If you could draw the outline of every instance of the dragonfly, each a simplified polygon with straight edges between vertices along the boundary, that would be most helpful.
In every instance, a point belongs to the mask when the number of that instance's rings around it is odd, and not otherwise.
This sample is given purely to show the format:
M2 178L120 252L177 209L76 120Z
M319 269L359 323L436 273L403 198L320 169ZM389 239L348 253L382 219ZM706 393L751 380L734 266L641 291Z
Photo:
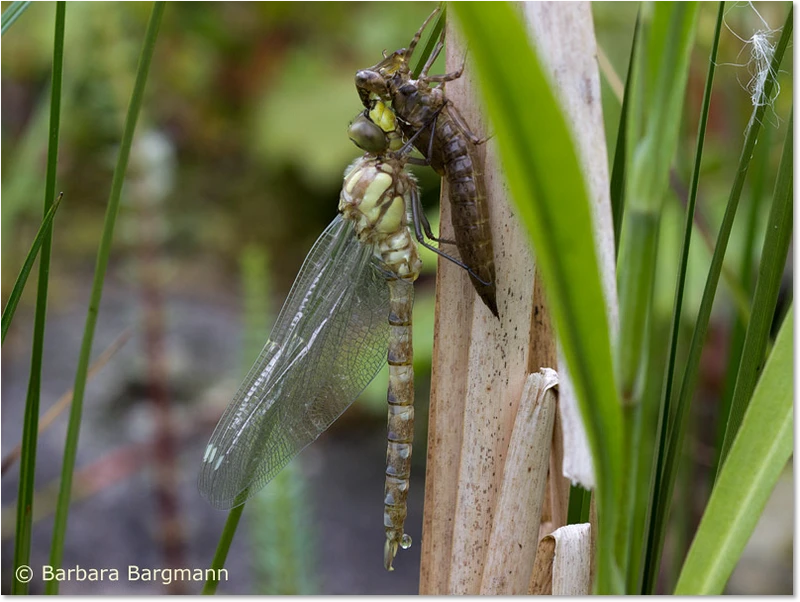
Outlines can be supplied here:
M415 137L415 145L431 167L448 181L452 223L455 234L455 242L476 291L487 307L497 318L496 280L492 237L483 175L480 171L476 148L485 141L473 133L455 106L445 97L443 84L457 79L463 74L463 66L457 71L441 75L428 75L429 71L443 48L443 33L421 71L418 79L413 79L410 66L410 60L425 28L440 9L436 8L415 34L407 47L393 52L371 68L356 72L356 87L363 104L368 110L377 103L391 105L402 131L410 139ZM422 225L428 238L440 242L432 233L421 211ZM421 243L436 251L419 237Z
M410 207L419 202L419 191L413 175L405 169L410 145L399 146L400 132L392 133L391 112L387 110L382 129L361 114L350 126L350 137L368 152L346 169L340 198L339 213L312 247L301 268L264 347L216 427L205 450L198 482L201 494L217 509L238 507L270 481L294 456L319 437L355 400L388 359L389 368L387 461L384 504L384 566L389 571L398 549L411 546L411 537L404 532L411 463L414 421L414 385L412 335L413 286L422 265L410 227Z

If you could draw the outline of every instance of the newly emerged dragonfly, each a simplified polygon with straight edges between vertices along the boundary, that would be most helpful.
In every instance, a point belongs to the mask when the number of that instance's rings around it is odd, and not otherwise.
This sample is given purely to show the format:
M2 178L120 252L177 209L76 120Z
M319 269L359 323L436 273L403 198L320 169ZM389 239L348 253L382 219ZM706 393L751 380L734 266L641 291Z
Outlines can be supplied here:
M427 75L444 45L441 38L416 79L412 77L410 60L425 28L440 9L437 8L426 20L406 48L395 51L371 68L356 73L356 86L363 104L369 109L377 103L389 103L406 138L415 138L415 146L424 156L432 168L447 179L450 191L451 219L455 234L457 247L476 291L493 314L498 317L495 269L492 238L483 175L480 170L475 147L483 141L472 133L457 109L445 96L443 87L430 85L455 80L461 76L463 68L445 75ZM437 241L426 222L422 219L428 237Z
M388 359L389 367L387 460L384 523L386 534L384 565L390 571L398 547L408 547L412 541L403 531L409 482L414 420L414 388L411 326L414 282L422 265L409 226L409 208L418 204L419 193L413 176L404 169L410 145L395 151L398 139L388 135L389 124L382 129L361 115L351 126L351 136L367 153L347 168L339 203L340 212L315 243L304 262L266 344L216 428L205 451L199 478L200 493L214 506L223 510L240 505L270 481L290 460L329 427L357 397Z

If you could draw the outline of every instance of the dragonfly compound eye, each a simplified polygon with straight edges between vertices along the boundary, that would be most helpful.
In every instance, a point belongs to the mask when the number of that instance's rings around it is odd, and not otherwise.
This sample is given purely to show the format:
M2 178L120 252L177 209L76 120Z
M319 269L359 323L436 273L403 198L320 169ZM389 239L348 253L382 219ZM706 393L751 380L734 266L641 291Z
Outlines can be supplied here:
M378 154L386 151L389 144L385 132L362 113L351 123L348 129L348 136L358 147L367 152L373 154Z

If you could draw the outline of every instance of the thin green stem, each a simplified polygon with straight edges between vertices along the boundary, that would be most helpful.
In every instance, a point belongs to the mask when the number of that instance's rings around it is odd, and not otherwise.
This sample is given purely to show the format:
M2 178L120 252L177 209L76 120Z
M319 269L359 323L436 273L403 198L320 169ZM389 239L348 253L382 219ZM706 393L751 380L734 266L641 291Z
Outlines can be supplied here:
M618 285L620 304L620 316L627 316L620 324L620 341L625 341L626 345L620 345L618 352L618 361L619 381L621 387L620 396L624 405L638 405L639 401L636 389L638 376L644 364L646 322L649 316L657 254L657 246L660 223L660 213L635 207L628 207L626 219L625 232L619 252L619 265L626 267L618 273ZM635 311L637 319L630 319Z
M163 1L154 3L137 69L137 74L127 114L117 162L113 176L111 190L98 252L86 323L76 373L73 398L66 439L60 487L56 510L50 559L50 566L61 567L69 507L87 374L104 282L125 175L136 125L144 97L144 90L165 5ZM46 584L46 591L49 595L58 593L58 581L52 580Z
M636 499L636 477L638 466L642 419L641 382L636 373L640 370L646 374L648 352L647 339L648 323L652 321L652 300L655 280L647 274L654 271L658 246L659 216L652 212L635 207L629 208L626 227L628 236L624 238L619 260L627 266L627 270L620 275L620 315L626 315L626 311L633 311L631 307L637 307L646 312L645 322L639 333L626 338L634 346L619 349L620 367L632 368L637 372L623 373L619 382L631 385L620 392L623 403L623 429L624 488L620 508L620 520L616 543L619 564L627 581L631 547L629 541L634 528L633 522ZM622 328L631 327L631 321L622 321Z
M668 335L668 320L660 318L660 312L653 311L647 327L647 337L648 343L645 382L642 399L648 401L642 404L639 417L639 439L635 448L637 457L632 496L634 495L629 543L627 581L626 592L635 594L641 590L641 581L645 533L647 517L650 510L650 484L653 463L655 434L658 421L658 404L649 401L659 399L663 385L664 372L663 367L666 362L667 350L663 344Z
M0 29L1 29L0 34L2 36L25 11L31 3L30 1L15 1L10 4L6 10L2 13Z
M792 234L793 152L793 113L788 122L787 133L761 256L759 274L754 297L751 318L748 325L721 453L720 466L724 461L736 435L755 388L757 379L765 361L770 328L775 311L782 276Z
M20 463L20 475L18 491L14 564L15 576L11 592L15 594L28 594L29 581L21 581L17 578L24 574L30 563L32 520L41 384L42 362L46 317L52 236L52 224L45 228L41 245L30 374L24 416ZM47 216L55 198L60 123L65 19L66 3L60 0L56 6L48 148L43 215Z
M769 103L763 101L754 109L746 130L745 140L734 182L720 229L696 322L675 411L671 412L667 406L662 412L659 434L661 441L653 485L654 497L654 509L650 520L643 592L652 594L657 579L672 494L691 401L698 374L700 356L707 331L714 299L730 234L744 183L750 164L765 110ZM793 8L790 8L781 37L776 48L763 91L763 100L771 97L776 75L793 29ZM673 365L667 385L671 389L674 383L668 383L675 378ZM675 416L670 429L669 415ZM664 400L670 399L665 395Z
M2 314L2 332L0 342L4 342L8 329L13 318L29 275L44 241L51 231L50 227L56 212L61 202L63 196L62 192L47 211L44 217L16 280L11 293Z
M230 510L223 532L218 543L211 566L212 570L202 590L202 595L213 595L216 591L219 581L215 576L218 575L220 570L224 567L230 547L242 514L245 504L242 504Z

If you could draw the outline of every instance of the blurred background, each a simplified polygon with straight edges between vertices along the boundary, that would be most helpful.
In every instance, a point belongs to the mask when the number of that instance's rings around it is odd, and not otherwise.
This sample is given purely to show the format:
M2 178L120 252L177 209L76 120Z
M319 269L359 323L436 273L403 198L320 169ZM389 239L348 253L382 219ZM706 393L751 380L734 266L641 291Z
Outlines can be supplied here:
M169 3L162 23L130 163L94 345L97 370L87 388L65 556L65 567L208 567L227 516L202 501L194 485L204 449L215 424L262 345L308 249L336 212L342 172L360 154L347 138L346 126L361 108L352 80L356 70L377 63L383 51L404 47L435 3L209 3ZM428 399L433 327L435 258L426 253L415 304L416 433L408 528L415 545L398 555L394 574L382 569L386 375L382 373L344 416L248 504L228 560L229 581L220 584L219 593L414 594L418 585ZM39 438L32 565L47 564L68 411L62 398L72 388L105 206L150 4L69 2L67 16L58 184L65 197L55 221L43 375L42 414L55 405L54 420ZM54 3L34 3L2 39L2 290L4 304L40 221L45 171ZM689 271L685 327L689 336L749 114L752 45L741 41L766 28L751 6L730 4L721 45ZM709 492L692 484L712 467L717 408L730 376L726 355L736 318L735 296L723 290L712 321L686 454L686 474L675 492L686 502L667 543L682 558ZM35 287L30 280L2 354L2 562L4 594L11 581L18 468L11 455L20 438L28 377ZM655 291L667 329L677 265L668 264L678 248L695 133L716 11L712 4L701 11L682 139L660 244L666 248ZM789 466L729 587L730 593L791 593L793 480ZM624 81L636 14L635 3L594 3L593 8L604 75L603 98L609 154L612 159L620 110L618 77ZM760 145L763 179L750 178L739 214L753 213L761 241L782 142L792 95L791 58ZM201 583L131 582L122 577L118 583L62 583L62 593L199 593ZM739 266L748 231L738 217L725 265L735 273L751 274L746 294L752 294L759 242L752 265ZM437 227L439 181L431 169L416 168L428 214ZM759 2L758 12L772 29L782 25L788 5ZM781 303L791 300L791 257ZM776 538L765 550L761 533ZM41 593L42 583L34 579L30 591Z

